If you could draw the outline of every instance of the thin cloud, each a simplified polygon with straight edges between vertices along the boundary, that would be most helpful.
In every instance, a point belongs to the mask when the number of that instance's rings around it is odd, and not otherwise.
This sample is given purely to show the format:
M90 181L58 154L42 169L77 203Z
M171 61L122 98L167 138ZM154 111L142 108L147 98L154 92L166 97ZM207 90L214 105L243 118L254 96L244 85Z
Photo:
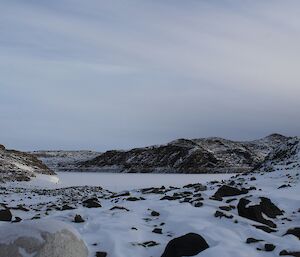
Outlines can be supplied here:
M2 126L1 143L24 149L49 148L91 148L101 150L112 148L124 148L167 141L177 137L201 137L213 135L235 138L254 138L276 131L288 134L297 134L300 128L298 111L300 106L299 68L300 62L300 19L297 11L300 6L298 1L199 1L184 2L180 1L78 1L60 0L47 2L14 0L0 2L0 68L1 72L0 99Z

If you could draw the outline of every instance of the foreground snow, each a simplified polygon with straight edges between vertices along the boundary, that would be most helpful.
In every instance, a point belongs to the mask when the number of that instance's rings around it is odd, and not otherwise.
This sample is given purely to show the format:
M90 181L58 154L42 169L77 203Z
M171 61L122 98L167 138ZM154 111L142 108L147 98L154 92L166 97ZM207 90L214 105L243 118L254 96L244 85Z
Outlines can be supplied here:
M278 256L281 250L300 251L299 239L291 234L283 236L288 229L299 226L300 222L299 208L300 204L299 194L300 196L299 169L279 170L268 173L258 173L246 175L238 175L231 179L237 184L242 183L244 187L256 187L256 190L249 191L248 196L257 201L261 195L271 198L272 202L286 212L281 216L272 220L277 226L276 231L271 233L265 232L253 226L262 224L239 216L236 209L221 212L234 216L230 219L225 217L217 218L214 215L219 206L237 205L238 199L245 196L224 197L222 202L210 199L221 183L207 183L207 191L197 191L195 187L188 187L160 189L160 193L148 193L144 190L133 190L122 196L118 196L110 191L105 190L98 187L80 187L46 190L12 188L8 189L2 188L0 192L0 201L10 207L14 217L18 216L24 219L52 219L67 222L79 232L89 248L90 257L95 256L95 251L104 251L108 253L108 257L160 257L167 243L174 237L193 232L202 235L211 247L196 256L214 257L218 256L227 257L237 256L241 257L272 256ZM159 200L165 195L173 196L175 194L186 194L196 200L201 194L203 206L195 207L193 202L184 202L184 197L173 201ZM83 206L83 200L94 197L98 198L102 206L101 208L87 208ZM256 248L263 248L264 243L272 243L277 247L271 252L260 251ZM245 240L250 237L265 241L246 245ZM81 215L85 222L81 223L73 223L75 214ZM162 228L162 234L157 234L152 232L154 228ZM151 247L145 247L150 240L158 244ZM160 216L151 216L152 209L158 212ZM29 211L24 211L16 206L21 205ZM76 209L67 210L66 205ZM225 201L229 199L236 199L229 203ZM284 184L289 186L277 189ZM115 206L122 207L110 210Z

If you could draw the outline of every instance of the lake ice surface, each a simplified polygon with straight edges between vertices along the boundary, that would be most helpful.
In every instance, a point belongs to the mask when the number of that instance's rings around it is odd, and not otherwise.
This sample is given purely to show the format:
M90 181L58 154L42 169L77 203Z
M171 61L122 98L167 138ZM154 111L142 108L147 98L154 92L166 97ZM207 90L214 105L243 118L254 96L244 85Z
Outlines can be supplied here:
M219 181L229 178L235 174L161 174L121 173L106 173L84 172L57 172L57 176L39 175L30 182L19 182L11 183L12 186L46 188L61 188L75 186L100 186L105 189L116 192L120 191L137 189L149 187L172 186L180 187L181 186L192 183L204 183L215 180Z
M172 186L181 186L192 183L205 183L209 181L216 180L220 181L223 179L228 179L235 174L148 174L132 173L128 174L120 173L89 173L67 172L58 172L59 181L57 185L60 187L77 186L87 185L90 186L100 186L104 188L112 191L116 191L129 190L149 187Z

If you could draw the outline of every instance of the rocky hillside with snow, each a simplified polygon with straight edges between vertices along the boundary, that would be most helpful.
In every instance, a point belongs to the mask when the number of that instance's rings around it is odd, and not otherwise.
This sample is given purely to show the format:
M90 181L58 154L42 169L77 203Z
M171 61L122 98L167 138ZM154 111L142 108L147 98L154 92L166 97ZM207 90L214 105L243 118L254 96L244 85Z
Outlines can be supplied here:
M102 153L98 152L85 150L77 151L64 151L58 150L56 151L38 151L28 152L31 154L35 156L51 169L57 172L62 171L79 171L81 170L80 165L80 163L90 160L100 155Z
M54 172L50 169L33 155L27 153L14 150L8 150L2 145L0 145L0 182L13 181L26 181L30 180L30 178L34 177L38 174L54 175Z
M251 170L262 163L267 155L279 146L286 142L291 138L277 134L273 134L269 136L258 140L250 141L235 141L219 138L185 139L179 139L171 142L165 145L147 147L143 148L137 148L127 151L108 151L99 155L95 158L81 163L80 167L87 170L96 171L136 172L146 173L150 172L196 173L216 173L239 172L246 172Z
M151 187L119 192L108 191L100 187L90 187L86 186L48 189L0 187L0 231L4 231L0 237L0 254L8 249L19 249L18 242L23 242L24 238L17 240L20 236L20 228L30 222L40 229L41 225L35 222L51 222L50 229L53 225L52 220L66 223L80 234L88 249L90 257L98 256L131 257L151 256L156 257L181 257L185 256L204 257L233 257L257 257L300 256L300 197L300 138L291 138L281 144L265 158L265 162L260 167L249 172L237 174L226 180L216 180L202 184L196 178L194 183L180 187L155 185ZM27 257L31 248L27 251L20 251L20 257ZM11 236L14 230L18 232L13 235L14 241ZM60 241L56 240L60 248ZM9 235L9 243L6 236Z

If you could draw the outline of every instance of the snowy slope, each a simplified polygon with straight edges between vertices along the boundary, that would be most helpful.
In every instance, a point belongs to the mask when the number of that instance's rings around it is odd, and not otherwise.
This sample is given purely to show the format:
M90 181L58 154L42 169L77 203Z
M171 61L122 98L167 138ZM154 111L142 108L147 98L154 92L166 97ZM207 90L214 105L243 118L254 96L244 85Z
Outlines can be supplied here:
M290 138L277 134L273 134L262 139L251 141L233 141L220 138L184 139L179 139L171 142L165 145L133 149L128 151L108 151L91 160L82 163L81 167L87 169L98 171L145 172L163 172L190 173L224 173L243 172L251 170L262 162L269 152L289 139Z
M61 171L80 171L79 163L92 159L100 155L102 153L93 151L86 151L82 150L80 151L37 151L29 152L29 153L34 155L35 156L51 169L58 172Z
M13 150L7 150L4 146L0 145L0 182L9 181L28 181L31 177L35 177L37 173L38 174L54 175L54 172L51 170L34 156L27 153L22 152Z
M79 232L85 241L89 249L90 257L96 256L96 252L106 252L108 257L161 257L168 242L174 238L192 232L199 234L207 241L209 248L193 256L214 257L218 256L227 257L237 256L242 257L276 257L280 255L299 256L300 248L299 234L295 228L300 227L300 170L299 166L300 158L300 144L298 138L293 138L270 153L265 163L257 170L250 172L236 175L228 180L219 182L213 181L202 185L197 183L178 188L174 187L151 188L114 193L98 187L74 187L62 189L46 190L11 188L0 188L0 201L13 213L13 219L17 216L26 220L34 218L61 220L67 222ZM83 222L79 223L74 222L75 215L81 215ZM223 185L228 185L234 188L226 191L220 189ZM275 165L273 169L263 170L264 166ZM98 203L97 208L86 208L93 203ZM241 209L241 201L247 201L246 205Z

